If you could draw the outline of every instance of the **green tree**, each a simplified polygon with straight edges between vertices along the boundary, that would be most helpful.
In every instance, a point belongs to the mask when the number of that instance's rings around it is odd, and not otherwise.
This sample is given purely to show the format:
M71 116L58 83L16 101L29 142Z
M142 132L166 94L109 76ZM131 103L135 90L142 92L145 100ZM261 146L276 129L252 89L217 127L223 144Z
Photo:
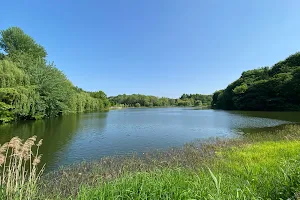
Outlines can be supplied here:
M107 99L107 96L103 91L99 90L101 91L93 92L90 93L92 97L100 99Z
M0 43L0 48L8 54L8 56L12 56L19 53L23 53L31 55L36 58L42 58L44 59L47 55L46 51L45 50L42 46L38 44L29 36L23 32L24 31L17 27L12 27L7 29L0 32L1 36Z
M300 101L299 94L300 93L299 82L300 52L290 56L283 61L280 61L270 68L266 67L243 72L241 77L232 83L228 85L225 90L214 92L212 104L213 108L222 109L252 110L300 110L299 99Z
M195 105L195 106L202 107L203 105L201 100L196 100Z
M136 103L135 106L136 107L141 107L140 103Z
M87 92L73 85L61 71L57 69L54 64L46 64L45 58L47 54L43 47L36 43L31 37L27 35L19 28L13 27L1 32L0 43L0 52L5 52L6 54L1 53L0 64L0 122L8 122L13 120L32 119L37 119L65 114L72 112L81 112L97 110L100 111L108 110L110 103L104 92L100 91L96 92Z
M5 57L6 56L2 53L0 53L0 60L3 60Z

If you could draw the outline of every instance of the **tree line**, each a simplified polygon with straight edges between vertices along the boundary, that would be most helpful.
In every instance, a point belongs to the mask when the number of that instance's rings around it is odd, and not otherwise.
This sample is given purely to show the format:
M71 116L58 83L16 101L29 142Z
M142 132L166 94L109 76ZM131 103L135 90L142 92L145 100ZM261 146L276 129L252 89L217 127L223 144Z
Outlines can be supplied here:
M290 56L284 60L277 63L271 67L264 67L243 72L240 78L235 81L222 90L216 91L213 95L212 107L217 109L234 110L261 110L272 111L295 110L300 110L300 51Z
M183 94L181 97L177 99L164 97L159 98L159 97L148 95L136 94L128 95L124 94L122 95L114 96L109 98L111 105L115 106L128 107L156 107L177 106L210 106L211 104L212 99L212 95L190 94Z
M211 105L212 108L230 110L265 110L269 111L282 110L300 110L300 52L296 53L270 67L263 67L243 72L240 78L228 85L225 89L217 91L212 95L192 94L183 94L180 98L154 97L156 96L138 94L113 96L108 98L103 91L93 92L89 92L75 86L71 82L53 63L49 63L46 59L47 54L46 50L18 27L13 27L0 31L0 123L18 120L38 119L72 113L90 111L103 111L108 110L110 106L139 107L184 106L193 106L206 107Z
M207 107L211 105L212 99L212 95L194 94L184 94L178 99L177 104L179 106L192 106Z
M96 110L103 111L109 109L110 103L104 92L100 91L96 92L87 92L73 85L61 71L57 69L54 63L48 63L46 59L47 53L45 49L34 41L30 36L26 34L19 27L12 27L5 30L1 30L0 35L0 123L18 120L37 119L61 115L63 114Z

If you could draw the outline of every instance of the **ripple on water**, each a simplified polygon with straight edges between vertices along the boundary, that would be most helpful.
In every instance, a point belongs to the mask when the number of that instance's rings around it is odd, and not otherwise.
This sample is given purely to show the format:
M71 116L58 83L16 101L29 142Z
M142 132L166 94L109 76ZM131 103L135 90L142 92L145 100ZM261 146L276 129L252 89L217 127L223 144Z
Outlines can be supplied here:
M72 115L60 117L55 119L32 122L19 123L0 127L0 144L8 141L12 136L16 135L26 138L32 135L36 135L40 138L44 138L44 143L41 149L43 155L43 161L47 163L48 169L54 169L61 165L69 164L86 160L98 159L102 157L116 154L120 155L135 151L138 152L145 152L154 149L162 149L172 147L181 146L185 143L193 141L197 139L205 139L213 137L233 137L238 133L240 129L249 128L258 128L278 126L278 125L290 123L291 115L282 114L282 116L288 116L289 121L277 114L268 113L242 112L233 112L209 110L197 110L182 108L165 108L145 109L141 108L139 109L127 109L111 111L107 113L89 113L77 115ZM298 112L296 115L300 116Z

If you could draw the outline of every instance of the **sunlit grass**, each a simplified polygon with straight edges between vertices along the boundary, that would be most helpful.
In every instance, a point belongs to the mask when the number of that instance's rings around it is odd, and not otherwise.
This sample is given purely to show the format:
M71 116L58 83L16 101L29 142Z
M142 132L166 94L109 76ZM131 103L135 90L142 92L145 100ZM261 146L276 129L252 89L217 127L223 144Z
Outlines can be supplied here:
M276 131L271 129L266 131L247 134L235 139L223 140L214 140L203 143L196 142L188 144L181 148L160 152L147 153L142 156L134 155L130 157L108 157L96 162L86 163L65 168L44 176L40 194L41 199L124 199L289 199L295 199L299 195L300 187L300 125L288 125Z
M252 169L256 169L262 166L266 168L276 168L280 162L293 158L297 158L300 154L300 141L278 141L276 142L262 142L253 144L245 145L245 147L241 148L232 147L231 149L218 153L218 156L224 156L222 165L229 165L237 170L241 168L241 163L248 164L246 165L242 165L244 167L248 167Z
M277 199L281 198L286 199L293 196L297 189L300 189L300 159L299 161L300 143L297 141L283 142L271 142L259 143L240 149L233 148L228 151L222 152L222 158L216 161L215 165L208 167L202 167L196 170L181 168L154 170L150 172L142 172L131 175L126 175L112 182L102 184L97 187L84 187L79 191L78 199L178 199Z

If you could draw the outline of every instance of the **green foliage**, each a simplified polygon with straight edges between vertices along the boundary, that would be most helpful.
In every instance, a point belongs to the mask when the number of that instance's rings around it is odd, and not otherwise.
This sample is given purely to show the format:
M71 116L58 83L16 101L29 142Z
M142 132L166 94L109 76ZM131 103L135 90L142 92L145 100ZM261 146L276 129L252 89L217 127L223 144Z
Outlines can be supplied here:
M9 108L6 113L6 115L2 115L1 118L20 119L38 119L44 117L45 113L44 113L46 105L40 98L39 94L36 92L36 88L33 86L26 87L20 86L17 87L9 88L0 88L0 100L1 102L7 104L5 105L10 107ZM2 120L4 122L9 121L11 120Z
M98 111L108 110L110 104L105 93L101 91L95 92L86 92L74 86L61 71L56 68L54 64L46 64L45 58L47 54L43 47L36 43L31 37L27 35L19 28L14 27L1 31L0 46L7 54L7 56L2 56L0 60L0 122L7 122L15 120L36 119L61 115L73 112Z
M192 101L188 99L183 99L185 100L178 99L177 104L179 106L192 106L193 104L193 102Z
M246 92L248 88L247 84L243 83L242 85L238 86L233 89L234 94L238 94L236 95L242 94Z
M170 99L165 97L159 98L159 97L143 95L139 94L135 94L129 95L124 94L122 95L115 96L113 97L109 97L109 99L112 105L120 105L122 104L126 106L133 107L137 107L137 105L145 107L151 107L170 106L175 106L176 104L176 100L174 99Z
M110 102L111 101L112 105L125 105L131 107L135 107L138 102L140 106L147 107L158 107L177 106L209 106L211 105L212 97L211 95L191 94L190 95L186 94L182 95L179 99L174 99L163 97L161 98L153 96L150 96L138 94L127 95L123 94L124 95L120 95L113 97L109 97Z
M46 106L45 112L46 116L55 116L64 110L67 110L67 106L66 103L70 97L72 88L71 84L62 72L60 71L52 65L43 65L38 68L39 73L34 73L34 79L37 86L37 90L43 102L45 102Z
M180 98L181 101L178 101L178 105L179 104L182 106L197 106L201 107L202 106L206 107L211 105L212 99L212 95L193 94L192 94L183 94Z
M13 116L12 112L9 111L12 109L12 105L11 107L10 105L3 102L0 102L0 121L3 122L8 122L13 120L14 119Z
M0 60L0 88L10 87L17 86L25 86L30 84L29 80L29 76L25 74L23 70L19 69L16 64L10 61L4 60Z
M217 109L236 110L300 110L299 99L300 89L299 85L300 79L299 75L300 69L299 70L300 62L300 53L297 53L290 56L286 60L276 63L272 68L265 67L257 69L245 71L239 79L227 86L227 88L221 91L216 91L213 95L212 107Z
M277 63L270 69L269 74L272 76L276 75L274 74L284 73L292 71L297 67L300 66L300 52L294 53L296 54L291 55L283 61L281 61Z
M0 48L4 51L10 56L10 55L14 55L16 53L27 53L37 58L44 58L48 55L47 54L45 50L42 46L38 44L29 36L23 32L24 31L17 27L12 27L5 30L1 31Z
M102 91L99 91L95 92L90 92L90 95L95 98L101 99L105 100L103 99L107 99L107 95Z
M4 54L0 52L0 60L2 60L6 57L5 56Z
M196 100L195 102L195 106L202 107L203 105L202 101L200 100Z

